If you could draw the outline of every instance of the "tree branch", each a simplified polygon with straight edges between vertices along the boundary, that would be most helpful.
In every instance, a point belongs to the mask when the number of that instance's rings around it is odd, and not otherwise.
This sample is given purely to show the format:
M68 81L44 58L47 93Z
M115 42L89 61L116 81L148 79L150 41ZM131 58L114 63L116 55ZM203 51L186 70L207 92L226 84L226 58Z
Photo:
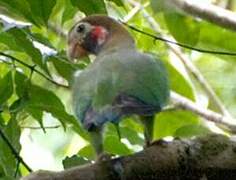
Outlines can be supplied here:
M208 109L203 108L198 105L190 100L174 92L171 92L171 101L176 109L182 109L190 111L208 120L209 121L226 126L227 129L232 133L236 133L236 120L231 118L228 116L224 116L220 114L215 112Z
M233 12L222 8L212 4L208 3L202 3L198 1L188 0L166 0L165 3L173 5L178 9L187 13L195 17L197 17L196 16L213 23L218 25L224 28L227 28L236 31L236 14Z
M132 155L118 158L93 164L83 166L79 166L63 171L58 172L46 171L40 171L33 173L27 177L26 177L21 180L65 180L63 179L72 180L93 180L97 179L108 180L123 180L130 179L128 180L144 179L177 180L181 179L192 180L197 180L203 178L211 180L236 179L236 143L225 136L219 135L208 135L208 136L190 140L175 140L171 142L164 142L157 141L156 143L142 151Z

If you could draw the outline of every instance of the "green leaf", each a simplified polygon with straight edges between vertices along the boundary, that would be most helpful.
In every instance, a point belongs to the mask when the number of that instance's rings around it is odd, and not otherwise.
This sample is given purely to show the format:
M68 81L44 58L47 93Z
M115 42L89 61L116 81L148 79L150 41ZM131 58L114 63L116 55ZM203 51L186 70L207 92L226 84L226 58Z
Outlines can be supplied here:
M42 128L43 126L42 118L43 114L43 110L42 109L38 109L30 108L28 106L31 99L30 98L30 93L31 83L24 74L20 73L21 72L16 72L15 77L16 88L16 92L19 98L12 104L10 108L11 112L15 112L16 113L23 110L23 109L27 109L27 112L38 121L41 126Z
M0 165L0 179L4 177L2 176L6 176L5 175L4 171L3 166Z
M43 34L37 33L31 33L31 35L35 41L42 43L42 44L51 48L54 49L53 45L51 43L48 38L47 39L44 35L43 37Z
M120 6L124 6L123 2L121 1L123 0L109 0L107 1L112 1L113 2L117 5Z
M51 61L55 67L58 73L63 77L69 82L71 82L71 81L73 77L73 73L77 70L76 65L71 63L68 61L61 59L58 58L53 56L49 56L48 58L47 56L47 61Z
M13 102L9 109L11 111L9 112L16 113L17 113L23 110L27 103L27 98L23 98L25 97L21 98L20 98Z
M156 117L155 119L154 132L154 137L155 139L159 139L168 136L175 136L176 130L187 125L198 125L199 123L199 121L198 116L190 112L181 110L177 110L179 111L163 112L159 113Z
M79 150L78 155L90 160L94 160L96 157L96 155L93 147L89 144L89 145L86 146Z
M29 4L31 9L32 15L38 24L45 25L47 25L48 20L52 11L52 10L56 3L56 0L27 0L27 1Z
M28 88L30 84L30 82L26 75L18 71L15 72L15 77L16 91L17 96L20 98L24 97L24 98L28 99Z
M138 119L134 117L130 118L132 117L130 117L122 119L121 123L120 121L120 126L123 128L124 127L128 128L138 133L143 133L143 127L142 123L140 123Z
M151 6L154 12L158 12L165 11L173 10L173 8L171 8L169 3L165 3L167 2L164 0L151 0Z
M236 46L235 42L236 36L236 32L229 30L223 28L213 24L203 21L198 23L199 26L201 31L199 38L198 48L199 47L206 49L214 50L218 51L235 52L236 52ZM236 58L232 56L219 56L221 59L230 60L236 61Z
M71 0L72 5L78 7L80 11L84 12L86 15L95 14L107 14L106 7L105 9L105 4L103 0Z
M4 120L1 113L2 113L1 106L0 109L0 126L4 124Z
M33 62L37 65L38 65L43 69L45 69L45 65L42 60L42 56L40 52L37 48L35 48L32 42L28 37L26 33L28 33L22 29L12 28L7 32L13 36L15 41L19 48L20 46L22 50L22 51L26 52L31 58Z
M187 16L178 12L177 11L175 7L168 1L160 0L156 1L152 0L151 6L155 12L163 12L166 24L170 33L171 33L176 40L182 43L187 44L193 46L197 44L199 39L200 31L201 30L198 24L198 21L193 18L194 17L188 16Z
M119 141L118 137L116 136L111 135L107 135L104 140L104 149L108 152L112 154L121 155L128 155L132 153L133 152L129 149L128 149L126 145Z
M65 0L64 11L63 10L62 20L62 24L68 20L71 20L73 18L77 11L77 7L76 9L71 3L71 1L67 0Z
M87 160L82 157L75 155L71 157L67 157L62 161L64 169L66 169L77 166L87 164L91 162Z
M169 76L170 83L171 89L180 94L184 96L193 100L195 99L195 98L192 86L189 81L186 80L183 75L182 75L171 65L167 63L165 65L167 69Z
M31 39L29 37L28 31L24 29L14 28L12 28L6 32L0 33L0 42L1 42L8 46L10 50L13 50L23 52L27 54L35 64L42 68L47 74L48 71L46 62L43 61L42 56L39 50L36 48L34 46ZM24 61L26 60L22 59L20 60ZM24 44L24 46L21 45Z
M17 160L13 154L9 147L6 143L1 137L0 139L0 164L4 165L3 167L4 171L7 176L12 176L14 175L17 164ZM6 127L0 127L4 134L8 139L11 144L19 154L20 150L21 147L19 142L20 138L20 128L14 116L12 116Z
M6 108L7 109L0 112L1 113L0 116L1 116L0 121L0 127L1 125L4 126L9 122L10 118L11 120L11 115L8 109Z
M32 15L29 4L28 3L26 0L10 0L12 1L6 0L0 0L0 6L7 8L7 9L9 12L14 14L18 16L19 17L17 18L22 17L28 20L33 23L36 23L32 16Z
M136 144L141 145L145 144L144 143L144 141L138 134L138 132L134 131L134 130L127 127L120 127L120 131L122 139L123 138L127 138L131 144L136 145Z
M24 109L34 117L41 117L41 112L44 111L52 114L52 116L53 116L59 120L64 127L65 128L67 123L69 124L73 124L74 126L74 130L79 133L81 137L87 138L87 136L82 129L79 124L77 120L71 115L67 113L63 104L61 101L53 92L43 88L36 85L30 84L30 83L25 75L17 71L15 76L16 82L16 91L19 98L23 98L24 100ZM40 124L42 124L41 119L36 119L38 120Z
M182 15L178 13L173 13L164 13L166 23L169 30L169 31L177 41L193 46L197 44L198 40L199 40L200 28L198 25L198 23L194 18L187 16Z
M12 35L7 32L1 32L0 35L0 42L4 44L8 47L9 47L9 49L16 51L22 51L22 49L20 45L19 47Z
M0 33L0 42L8 46L9 50L19 51L27 54L35 64L40 66L46 73L47 71L47 67L45 62L43 62L41 53L40 52L37 48L35 48L33 44L31 39L29 39L28 32L27 30L23 29L16 28L12 28L6 32L4 32ZM23 60L22 58L21 60L25 62L24 58ZM21 45L24 44L24 46Z
M61 122L64 127L65 127L66 123L70 121L73 117L65 112L65 110L64 106L58 97L52 92L48 90L41 87L35 85L31 85L29 95L29 101L28 101L26 109L27 109L29 113L33 111L33 112L38 113L37 111L39 110L48 112L50 113Z
M43 110L42 109L30 108L26 108L28 113L36 120L37 120L40 126L43 130L45 132L46 132L43 124ZM28 103L27 101L26 103Z
M235 62L233 61L224 61L214 56L207 55L203 55L199 57L195 63L201 72L208 82L225 105L230 112L231 114L235 115L236 111L236 95L235 91L236 83L235 81L236 77L236 69ZM209 105L208 107L213 110L218 110L217 108L210 98L209 101Z
M0 177L0 180L15 180L15 178L13 177L7 176L3 176L5 177Z
M177 129L174 135L176 137L185 138L189 138L194 136L198 136L202 135L201 136L209 134L211 132L208 128L201 125L187 125L182 127L178 129Z
M12 73L11 71L9 72L2 78L0 78L0 105L4 103L4 102L10 98L13 92L13 84L12 77Z

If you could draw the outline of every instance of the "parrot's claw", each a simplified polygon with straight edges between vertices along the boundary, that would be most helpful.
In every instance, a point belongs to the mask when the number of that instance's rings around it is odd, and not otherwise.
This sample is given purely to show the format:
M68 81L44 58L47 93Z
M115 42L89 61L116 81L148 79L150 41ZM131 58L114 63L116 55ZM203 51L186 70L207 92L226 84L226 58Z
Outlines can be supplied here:
M155 141L154 141L149 144L149 146L156 146L154 145L161 146L165 146L169 143L168 142L162 139L160 139Z
M144 148L148 148L148 147L157 145L158 146L165 146L169 143L161 139L159 140L158 140L150 142L146 142Z
M145 141L145 143L143 147L144 147L144 149L149 147L153 144L152 143L151 141Z
M104 153L99 154L96 159L96 162L107 161L108 161L112 159L112 154L110 154L103 152Z

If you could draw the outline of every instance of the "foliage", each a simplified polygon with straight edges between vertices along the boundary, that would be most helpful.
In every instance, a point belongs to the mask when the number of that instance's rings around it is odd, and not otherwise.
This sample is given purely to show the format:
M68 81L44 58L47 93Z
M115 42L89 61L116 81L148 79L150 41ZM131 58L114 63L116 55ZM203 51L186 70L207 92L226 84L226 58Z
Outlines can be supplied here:
M0 0L0 14L5 14L1 17L0 32L0 128L8 138L17 152L21 152L20 137L26 131L23 127L34 125L36 121L46 133L42 136L45 142L53 136L57 137L58 130L51 134L46 126L48 120L45 115L49 114L61 124L66 132L74 130L85 141L85 145L77 148L77 154L71 158L66 158L63 162L65 168L79 164L83 164L95 158L93 150L87 143L88 136L73 115L69 99L70 90L57 84L70 85L73 73L78 69L83 70L89 61L81 62L75 65L66 58L66 38L63 34L69 30L73 23L83 16L95 13L108 14L118 19L122 19L132 10L132 5L125 1L119 0L49 0ZM236 33L176 11L170 7L166 8L161 1L152 0L151 7L145 8L148 13L154 12L153 17L160 26L163 32L167 32L179 42L202 48L214 50L224 50L230 52L236 51ZM155 54L164 61L168 70L172 90L190 99L198 101L201 106L215 108L211 101L202 90L199 85L186 70L177 57L173 56L162 42L150 43L154 40L149 37L130 30L136 41L137 45L141 51L147 51ZM183 53L193 60L232 114L236 115L235 84L236 73L234 64L236 59L231 57L201 54L188 50L183 49ZM186 111L165 111L156 116L154 134L156 139L169 136L176 137L192 137L198 135L203 135L210 132L200 117ZM120 142L114 126L110 124L106 127L104 144L106 151L117 155L126 155L136 152L143 144L143 128L136 117L128 117L120 123L121 138ZM0 137L0 179L13 177L18 167L18 162L5 142ZM55 155L61 153L63 157L68 156L68 148L76 143L71 140L76 135L72 135L61 143L56 139L51 150ZM140 10L128 23L134 25L147 32L154 33ZM20 166L19 176L26 173L25 168ZM31 129L29 133L34 134L35 129ZM11 17L14 21L7 19Z

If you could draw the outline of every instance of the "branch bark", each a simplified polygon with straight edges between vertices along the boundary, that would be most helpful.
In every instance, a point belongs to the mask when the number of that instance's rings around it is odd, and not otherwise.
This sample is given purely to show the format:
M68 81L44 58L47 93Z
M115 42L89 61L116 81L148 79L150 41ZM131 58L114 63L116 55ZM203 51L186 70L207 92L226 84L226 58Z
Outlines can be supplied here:
M222 135L210 135L190 140L175 140L171 142L161 142L159 141L151 146L142 151L132 155L88 165L75 167L61 172L41 171L35 172L21 180L65 180L63 179L72 180L93 180L97 179L108 180L145 179L174 180L184 179L187 180L196 180L205 178L209 180L236 179L236 142Z
M236 14L233 12L222 8L212 4L200 3L199 1L187 0L167 0L166 2L173 5L178 9L195 17L197 17L196 16L213 23L223 27L223 28L227 28L236 31Z

